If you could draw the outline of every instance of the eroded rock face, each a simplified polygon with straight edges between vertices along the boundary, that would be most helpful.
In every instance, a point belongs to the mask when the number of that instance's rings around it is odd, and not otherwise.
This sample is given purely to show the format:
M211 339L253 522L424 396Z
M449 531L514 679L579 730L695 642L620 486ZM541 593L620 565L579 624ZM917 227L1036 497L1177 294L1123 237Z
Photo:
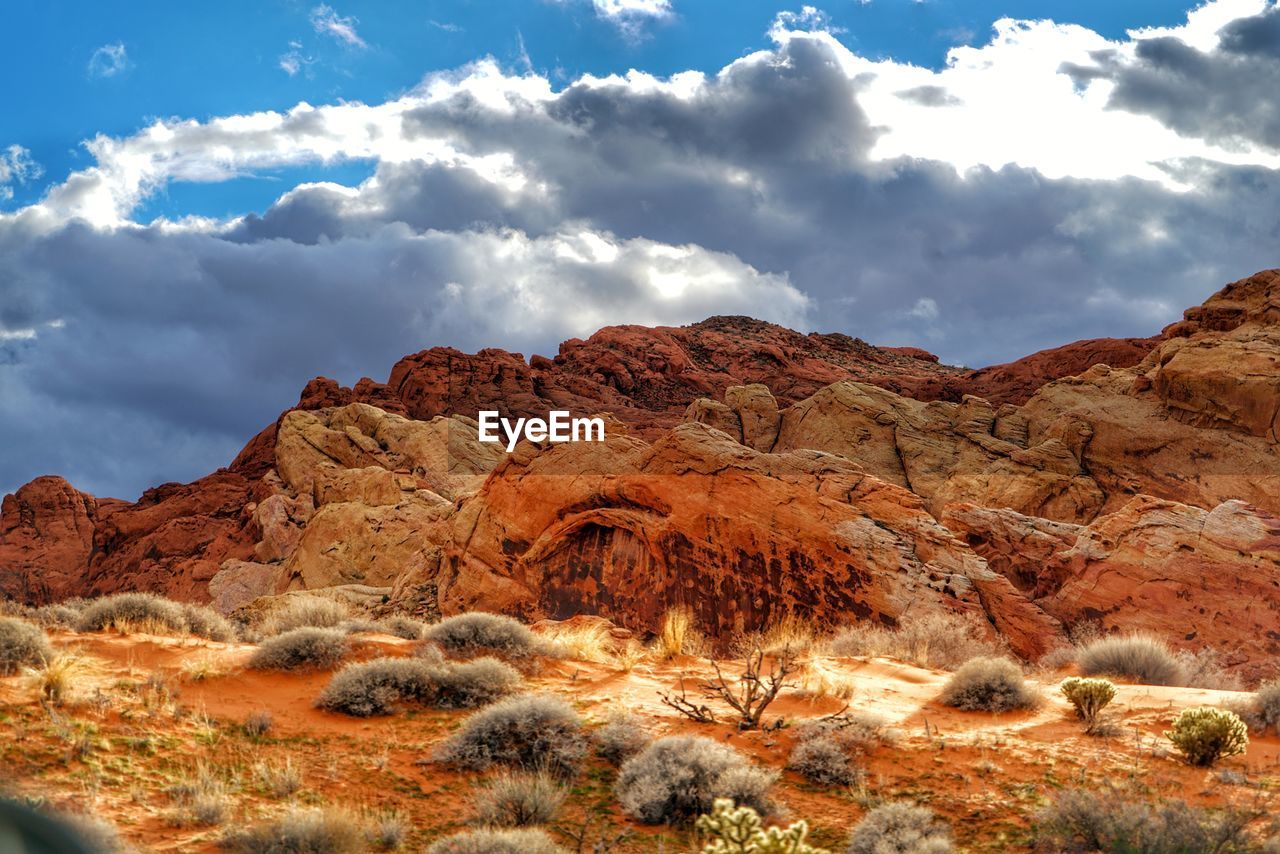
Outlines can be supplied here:
M653 444L623 435L598 445L563 445L541 449L525 442L460 509L439 583L441 610L447 614L482 606L535 619L563 619L580 613L597 614L632 629L653 629L667 607L688 603L705 629L718 638L763 627L790 614L828 625L858 619L893 623L908 610L955 609L991 619L1019 649L1034 654L1058 631L1056 622L1037 612L1011 586L925 512L919 497L867 474L845 458L813 451L763 455L704 425L686 423Z
M92 496L77 491L61 477L41 477L25 485L14 494L5 496L0 514L0 543L4 544L0 557L0 595L22 601L44 603L81 594L85 571L93 550L95 529L100 517L105 518L123 502L100 502Z
M1213 648L1226 655L1226 661L1248 677L1274 676L1276 655L1280 652L1280 518L1240 501L1227 501L1210 510L1139 495L1116 512L1098 518L1088 526L1071 526L973 506L952 506L944 518L947 525L1031 598L1035 605L1066 624L1096 620L1106 630L1148 631L1186 649Z

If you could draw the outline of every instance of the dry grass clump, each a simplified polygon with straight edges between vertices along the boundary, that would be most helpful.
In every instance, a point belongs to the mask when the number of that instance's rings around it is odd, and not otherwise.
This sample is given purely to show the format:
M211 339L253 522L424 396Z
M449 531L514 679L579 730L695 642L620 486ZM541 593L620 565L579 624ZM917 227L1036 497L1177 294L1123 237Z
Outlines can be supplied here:
M85 603L81 600L69 600L66 602L50 604L28 609L26 615L28 619L43 627L55 627L73 629L80 623L81 613Z
M294 629L306 627L319 628L335 628L349 618L349 610L346 605L336 600L315 596L294 596L286 604L268 615L260 628L260 632L263 637L274 636Z
M279 818L239 831L228 834L221 842L223 848L239 854L358 854L367 850L366 831L359 819L346 811L330 809L311 809L295 808Z
M1081 674L1087 676L1104 676L1129 680L1150 685L1182 685L1185 681L1185 673L1177 658L1162 641L1153 636L1144 634L1106 636L1086 644L1077 651L1077 663Z
M28 680L42 701L54 706L61 706L69 699L80 677L86 673L88 669L86 662L78 656L68 653L62 653L54 656L35 668L26 668L25 672Z
M451 653L465 655L488 652L515 658L526 657L538 654L542 649L538 639L529 628L518 621L509 617L483 612L470 612L447 618L427 628L424 638Z
M78 631L95 631L110 630L125 634L139 632L155 634L181 634L187 630L187 620L182 605L149 593L122 593L101 598L88 603L82 612Z
M826 650L835 656L888 657L931 668L953 670L975 657L999 655L1004 651L999 645L988 640L983 625L976 620L949 613L934 613L922 616L904 616L895 628L868 623L859 623L842 629L826 642Z
M1189 764L1206 767L1211 766L1220 758L1243 754L1248 746L1247 726L1237 715L1230 711L1206 707L1183 709L1165 736L1171 740Z
M471 715L438 749L436 759L470 770L485 770L494 766L542 770L568 777L574 775L586 752L586 741L579 718L570 705L561 698L543 694L527 694L508 698Z
M1219 852L1256 850L1245 829L1252 817L1249 813L1232 809L1215 811L1192 807L1181 801L1169 799L1155 805L1129 800L1112 791L1067 790L1059 794L1051 805L1037 814L1034 828L1037 850L1056 852L1180 852L1184 854L1215 854Z
M435 842L426 850L426 854L567 854L567 850L557 844L543 831L534 829L500 830L483 829L458 833Z
M175 805L168 815L168 823L175 827L210 826L220 825L226 821L230 814L232 804L225 785L207 766L200 766L187 782L170 788L168 792Z
M547 824L553 820L567 797L568 790L557 778L544 772L532 773L519 773L505 772L490 782L478 796L476 801L477 815L480 821L487 825L499 827L523 827Z
M427 627L424 622L404 616L393 616L380 621L383 630L396 637L408 640L421 640Z
M616 713L609 718L604 725L597 729L592 735L597 754L609 762L616 765L642 750L652 739L651 735L643 726L637 717L626 713Z
M340 629L304 627L287 631L262 641L248 662L248 666L253 669L291 671L296 670L315 670L331 668L343 659L351 649L346 637Z
M390 714L400 702L427 702L434 692L439 669L426 662L415 659L380 658L370 661L350 664L335 674L316 701L316 707L359 717Z
M929 809L909 802L901 801L884 804L873 809L856 825L845 849L845 854L949 854L953 849L950 831Z
M681 655L698 655L705 649L705 640L695 625L693 610L687 607L672 607L665 612L655 642L656 653L663 660L670 660Z
M22 668L39 665L53 658L53 650L44 631L39 627L23 620L9 617L0 617L0 676L7 676L19 672Z
M981 711L1002 712L1036 707L1040 699L1026 683L1021 670L1018 665L1008 659L983 657L971 660L958 669L944 687L939 699L946 705L968 711Z
M522 682L521 674L509 665L490 657L483 657L441 667L436 673L435 691L430 703L437 707L454 709L473 708L491 703L513 692Z
M293 766L291 758L287 758L283 763L273 763L266 761L256 762L252 769L252 779L257 788L269 796L278 799L288 797L299 791L302 786L302 778L300 772Z
M555 657L572 660L599 663L611 663L615 660L614 642L607 624L599 621L581 621L572 623L562 623L549 627L542 633L548 643L548 652Z
M274 719L270 711L264 710L250 714L240 726L247 737L253 739L260 739L266 736L274 726Z
M186 624L186 631L191 635L219 642L228 642L234 640L236 636L236 630L230 622L211 608L207 606L185 603L181 606Z
M774 772L753 766L744 754L725 744L703 736L669 736L654 741L645 749L622 764L615 787L615 793L624 811L646 824L689 824L702 814L711 812L716 799L726 798L766 815L773 810L767 794L778 775Z
M832 696L842 700L852 699L856 689L856 680L847 673L843 672L824 657L815 656L801 662L798 677L799 682L798 687L799 692L814 700Z

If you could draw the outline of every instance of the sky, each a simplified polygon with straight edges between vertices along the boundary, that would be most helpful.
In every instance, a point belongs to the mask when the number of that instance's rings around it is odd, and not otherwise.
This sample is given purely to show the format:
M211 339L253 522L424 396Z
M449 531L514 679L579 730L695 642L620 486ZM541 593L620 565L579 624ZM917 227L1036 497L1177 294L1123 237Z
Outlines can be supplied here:
M316 375L384 380L398 357L436 344L553 355L559 341L617 323L684 324L715 314L747 314L805 331L842 332L879 344L924 346L951 364L990 365L1080 338L1153 334L1225 283L1277 264L1280 205L1280 11L1273 0L1180 2L836 0L814 6L754 0L476 0L457 2L50 3L7 9L0 117L0 493L52 472L95 494L132 498L158 482L193 479L226 463Z

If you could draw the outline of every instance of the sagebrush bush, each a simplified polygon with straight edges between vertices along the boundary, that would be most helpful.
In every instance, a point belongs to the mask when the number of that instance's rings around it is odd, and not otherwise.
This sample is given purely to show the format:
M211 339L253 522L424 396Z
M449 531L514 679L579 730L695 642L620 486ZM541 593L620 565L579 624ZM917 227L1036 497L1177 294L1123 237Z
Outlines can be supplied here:
M1165 732L1165 736L1170 739L1190 764L1207 767L1215 763L1218 759L1244 753L1248 744L1248 729L1240 717L1230 711L1208 707L1184 709L1176 718L1170 730Z
M885 804L872 809L855 827L845 850L845 854L947 854L953 850L950 831L929 809L912 803L899 801Z
M250 668L288 671L328 669L334 666L351 650L346 637L341 630L305 627L285 632L262 641L247 663Z
M426 624L418 620L402 616L392 616L381 621L383 630L396 637L408 640L420 640L423 636L426 628Z
M1240 677L1228 670L1223 657L1216 649L1206 647L1196 651L1180 651L1175 654L1175 659L1181 672L1181 678L1177 685L1214 690L1238 691L1244 687Z
M295 808L281 817L228 835L221 841L222 847L240 854L357 854L366 850L365 829L359 819L342 810Z
M157 634L168 633L181 633L187 631L187 620L183 608L180 604L149 593L122 593L101 598L88 603L81 614L78 631L99 631L109 629L124 632L137 631Z
M80 623L82 604L77 605L66 602L39 606L28 611L28 618L41 626L73 629Z
M853 762L846 747L831 735L821 735L799 741L792 750L787 766L811 782L821 786L846 786L857 782L861 776L861 771Z
M1081 647L1077 655L1077 663L1082 676L1107 676L1131 680L1150 685L1181 685L1185 680L1185 674L1176 657L1162 641L1152 636L1143 634L1132 634L1100 638Z
M302 627L325 628L336 628L349 617L349 608L344 604L335 600L311 595L290 597L286 604L278 608L266 617L260 628L261 636L268 637Z
M615 787L615 793L624 811L646 824L686 824L712 809L717 798L730 798L738 805L750 807L763 815L773 811L767 793L778 776L773 772L753 766L744 755L732 747L702 736L669 736L657 740L622 764Z
M254 739L262 738L270 732L274 725L274 719L270 711L262 710L249 715L242 724L242 729L247 736Z
M635 716L625 713L619 713L610 717L605 724L595 731L592 735L597 754L609 762L616 765L643 749L651 740L651 735Z
M192 635L220 642L227 642L233 640L236 636L236 631L233 625L221 615L208 606L186 603L181 606L186 624L186 631Z
M464 831L434 842L427 850L427 854L566 854L566 849L558 845L543 831L531 829L503 830L485 830Z
M1265 730L1269 728L1276 734L1280 736L1280 679L1260 685L1253 699L1253 712L1257 719L1260 729Z
M498 776L487 785L476 799L477 817L485 824L500 827L522 827L546 824L553 820L567 797L568 790L557 778L544 772L530 773L507 772Z
M231 802L225 783L213 774L209 767L200 767L186 782L170 788L168 792L175 805L168 815L169 823L177 827L221 825L230 815Z
M539 641L529 628L518 621L509 617L483 612L470 612L447 618L427 628L423 637L450 652L464 655L484 652L491 652L511 657L528 657L540 651Z
M0 676L7 676L18 672L25 667L34 667L52 659L54 655L53 650L44 631L39 627L23 620L9 617L0 617Z
M1052 804L1036 814L1034 829L1037 849L1049 852L1133 852L1137 854L1160 854L1171 852L1182 854L1217 854L1221 852L1254 850L1246 831L1251 816L1247 812L1234 810L1212 811L1191 807L1182 801L1167 799L1156 805L1129 800L1112 791L1069 790L1059 793Z
M1003 651L999 645L987 640L984 628L977 620L952 614L943 613L903 618L895 628L869 623L859 623L840 630L826 642L827 652L836 656L887 657L938 669L953 670L975 657L999 655Z
M573 775L586 754L586 741L579 718L570 705L558 697L542 694L528 694L510 697L469 716L458 730L441 745L437 753L437 759L471 770L483 770L495 766L542 770L565 776Z
M854 710L840 713L836 715L804 721L795 726L795 734L797 742L817 738L828 738L836 741L848 750L864 751L879 744L894 740L892 734L887 730L885 719L873 713Z
M316 701L316 707L360 717L390 714L400 702L427 702L434 694L439 669L427 662L409 658L382 658L366 662L349 664L335 674Z
M1060 690L1072 704L1079 719L1085 722L1087 731L1094 729L1100 720L1101 711L1117 696L1115 686L1106 679L1083 677L1069 677L1061 683Z
M472 708L490 703L513 692L522 682L521 674L509 665L490 657L483 657L464 662L449 664L438 669L436 673L436 690L430 702L438 707L455 709Z
M977 658L968 662L957 670L945 685L939 700L946 705L969 711L982 711L1001 712L1035 707L1039 698L1026 683L1021 670L1013 661L1001 658Z

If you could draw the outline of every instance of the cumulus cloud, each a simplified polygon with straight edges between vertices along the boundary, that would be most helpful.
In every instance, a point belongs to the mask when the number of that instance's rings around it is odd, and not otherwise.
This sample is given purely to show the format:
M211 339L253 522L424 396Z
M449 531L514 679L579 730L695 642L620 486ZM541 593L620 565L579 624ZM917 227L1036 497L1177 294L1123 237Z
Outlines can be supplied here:
M326 4L321 4L311 10L309 18L315 32L333 38L345 46L364 49L368 47L367 43L361 38L356 29L357 19L351 16L340 16L335 9Z
M821 27L775 25L774 44L710 74L586 76L558 89L536 73L509 73L490 61L430 76L412 91L380 104L341 103L194 121L162 120L127 138L97 137L86 144L94 163L51 188L40 203L0 216L0 440L0 489L47 471L65 472L95 491L128 494L158 480L191 477L224 462L314 374L382 378L399 355L436 344L550 352L559 340L614 323L686 323L717 313L744 313L806 330L841 331L884 344L926 343L948 362L989 365L1085 336L1150 334L1226 281L1271 265L1280 206L1280 172L1273 152L1173 128L1160 115L1113 108L1111 80L1082 79L1063 64L1100 68L1105 50L1133 53L1143 39L1176 38L1200 52L1222 51L1224 22L1207 6L1181 27L1111 41L1081 28L1045 22L999 22L988 45L955 49L941 71L861 57ZM135 222L142 201L172 181L219 181L259 170L368 160L373 175L354 187L316 181L287 189L268 210L231 219ZM1256 22L1233 30L1227 44L1257 52L1268 31Z
M101 78L110 78L120 75L130 67L130 61L125 46L120 41L98 47L92 54L87 65L87 72L90 77Z

